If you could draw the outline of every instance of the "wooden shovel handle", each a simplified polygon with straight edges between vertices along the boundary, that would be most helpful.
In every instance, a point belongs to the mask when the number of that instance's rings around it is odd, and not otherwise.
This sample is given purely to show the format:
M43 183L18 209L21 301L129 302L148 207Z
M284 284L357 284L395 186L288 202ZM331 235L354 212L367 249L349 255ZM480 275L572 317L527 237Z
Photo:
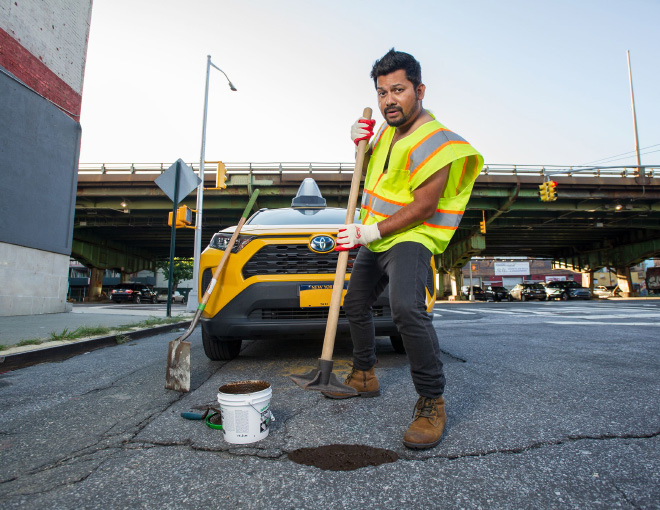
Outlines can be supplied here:
M332 291L321 358L322 360L332 361L338 319L345 279L346 268L349 254L349 251L340 251L338 257L337 268ZM368 143L368 140L361 140L358 145L355 165L351 183L346 217L345 222L346 225L353 223L360 187L363 165ZM371 119L373 109L366 107L363 112L363 117L367 119Z

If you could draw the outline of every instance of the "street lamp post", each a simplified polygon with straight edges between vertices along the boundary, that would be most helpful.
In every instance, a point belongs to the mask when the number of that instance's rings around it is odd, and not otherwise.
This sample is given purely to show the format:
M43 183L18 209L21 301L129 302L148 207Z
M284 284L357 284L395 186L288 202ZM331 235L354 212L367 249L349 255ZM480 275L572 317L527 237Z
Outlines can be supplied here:
M201 182L197 188L196 214L194 244L193 286L193 290L189 293L187 311L195 311L199 304L199 297L198 293L199 281L199 262L201 251L202 223L203 213L204 168L205 160L205 148L207 116L210 67L213 67L221 72L225 77L232 91L238 91L235 87L224 71L223 71L211 62L211 56L207 55L207 62L206 77L203 122L199 175Z

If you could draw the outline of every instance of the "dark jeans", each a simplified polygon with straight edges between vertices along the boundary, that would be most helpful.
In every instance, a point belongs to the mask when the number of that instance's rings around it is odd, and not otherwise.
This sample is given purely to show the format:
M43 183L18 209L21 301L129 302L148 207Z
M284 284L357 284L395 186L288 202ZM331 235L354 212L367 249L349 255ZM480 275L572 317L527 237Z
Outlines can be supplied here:
M394 321L402 337L410 365L411 374L417 393L421 396L436 398L443 394L445 382L437 335L426 310L425 297L425 287L432 253L422 244L404 241L381 253L370 252L366 247L361 247L353 267L347 292L344 301L344 309L349 323L354 349L354 369L367 370L376 364L375 343L375 331L371 307L389 282L390 303Z

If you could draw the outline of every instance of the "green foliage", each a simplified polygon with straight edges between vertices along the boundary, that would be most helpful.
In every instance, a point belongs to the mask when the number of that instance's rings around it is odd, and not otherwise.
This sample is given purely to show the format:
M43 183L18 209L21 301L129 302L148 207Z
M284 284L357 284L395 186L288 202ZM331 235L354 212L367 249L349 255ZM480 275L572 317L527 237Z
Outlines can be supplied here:
M67 328L65 328L61 333L57 333L53 330L50 334L50 340L66 340L75 338L75 331L71 331Z
M175 290L180 282L185 280L189 280L193 278L193 265L194 263L192 258L185 258L175 257L174 259L173 282L172 280L173 290ZM165 280L169 280L169 259L165 260L156 261L155 264L156 269L162 269Z

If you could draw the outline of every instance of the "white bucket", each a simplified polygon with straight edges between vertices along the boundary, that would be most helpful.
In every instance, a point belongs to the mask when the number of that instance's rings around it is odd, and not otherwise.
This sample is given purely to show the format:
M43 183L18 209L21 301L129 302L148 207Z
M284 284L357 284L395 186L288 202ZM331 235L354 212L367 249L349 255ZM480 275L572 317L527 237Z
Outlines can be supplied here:
M222 418L222 424L225 441L235 444L243 444L252 443L263 439L268 436L270 423L274 418L270 410L270 403L272 392L270 384L264 381L255 381L251 380L229 383L219 388L218 397Z

